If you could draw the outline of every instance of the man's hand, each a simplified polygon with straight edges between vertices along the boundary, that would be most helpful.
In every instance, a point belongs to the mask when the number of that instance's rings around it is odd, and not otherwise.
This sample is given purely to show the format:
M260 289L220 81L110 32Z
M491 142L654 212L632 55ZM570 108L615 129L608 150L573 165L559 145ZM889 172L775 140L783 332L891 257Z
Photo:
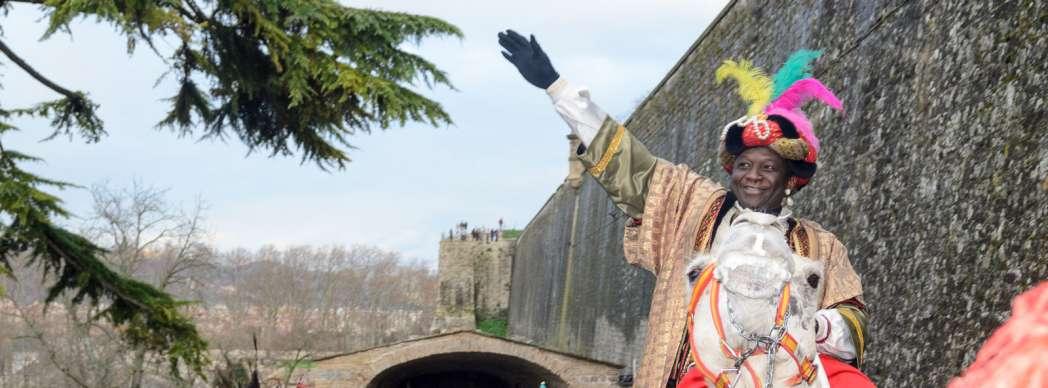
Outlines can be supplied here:
M541 48L533 35L528 39L512 30L507 31L498 33L499 43L505 50L501 53L507 60L513 64L527 81L533 85L542 89L546 89L560 77L555 70L547 56Z

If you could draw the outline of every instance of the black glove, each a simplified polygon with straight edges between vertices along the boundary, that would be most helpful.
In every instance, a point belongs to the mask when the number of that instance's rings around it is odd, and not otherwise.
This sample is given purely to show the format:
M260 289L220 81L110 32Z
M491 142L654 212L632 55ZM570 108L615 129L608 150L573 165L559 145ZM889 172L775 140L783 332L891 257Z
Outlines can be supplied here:
M501 53L507 60L513 64L527 81L533 85L542 89L546 89L559 78L559 74L554 69L549 59L531 34L530 40L512 30L498 33L499 43L505 50Z

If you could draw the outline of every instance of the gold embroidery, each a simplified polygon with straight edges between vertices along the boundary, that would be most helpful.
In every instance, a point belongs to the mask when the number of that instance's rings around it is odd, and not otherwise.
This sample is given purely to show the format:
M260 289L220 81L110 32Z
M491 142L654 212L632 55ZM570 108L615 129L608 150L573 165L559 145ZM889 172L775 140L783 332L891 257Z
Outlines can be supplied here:
M708 251L712 242L713 232L714 231L713 224L716 220L726 199L726 195L722 195L718 198L716 198L700 222L696 236L694 248L696 252L701 252ZM690 362L690 344L687 331L686 326L682 336L681 342L677 347L677 352L669 375L679 381L688 371L688 367Z
M685 374L688 372L690 362L690 342L688 339L688 333L686 329L682 336L681 342L678 346L678 354L676 357L671 374L676 381L680 382Z
M807 144L802 140L798 139L780 138L768 146L782 157L791 160L804 160L808 152Z
M716 199L710 210L706 213L699 226L694 248L695 252L704 252L708 251L713 239L713 224L720 212L722 206L725 201L725 196L721 196L720 198Z
M594 165L588 169L590 174L596 177L603 173L607 167L615 153L617 153L621 144L622 138L625 132L625 127L620 124L617 130L599 161Z
M790 233L789 246L794 252L801 256L810 257L810 248L806 230L800 222L796 222Z

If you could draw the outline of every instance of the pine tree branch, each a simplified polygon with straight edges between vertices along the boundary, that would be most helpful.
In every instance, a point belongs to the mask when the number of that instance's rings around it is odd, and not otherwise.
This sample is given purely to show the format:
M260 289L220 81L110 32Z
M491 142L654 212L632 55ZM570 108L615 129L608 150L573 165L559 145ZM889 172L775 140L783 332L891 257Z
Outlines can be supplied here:
M134 306L144 312L155 312L152 307L142 302L137 298L125 292L123 288L111 282L103 276L96 276L94 280L98 282L102 288L111 293L116 297L121 299L125 302ZM49 238L44 241L48 247L54 251L62 255L63 262L75 268L81 273L92 273L84 265L77 260L78 258L71 255L62 246L58 244L52 239Z
M186 8L179 6L178 7L174 7L174 9L178 11L182 16L186 18L194 21L198 23L202 21L198 19L197 15L194 15L191 11L186 9Z
M24 70L32 77L46 86L72 100L81 100L83 97L79 94L64 88L51 81L38 72L17 55L2 41L0 41L0 52L3 52L7 57Z
M198 23L201 23L209 19L198 5L192 0L186 0L185 3L191 8L193 12L197 17L192 19Z

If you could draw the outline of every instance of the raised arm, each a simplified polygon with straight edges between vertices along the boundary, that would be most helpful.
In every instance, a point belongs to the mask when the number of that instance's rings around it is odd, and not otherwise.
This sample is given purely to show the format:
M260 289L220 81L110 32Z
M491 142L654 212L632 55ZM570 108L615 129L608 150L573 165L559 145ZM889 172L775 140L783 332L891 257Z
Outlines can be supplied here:
M655 168L657 159L623 126L617 122L591 101L588 90L571 85L556 72L546 54L532 35L529 39L511 30L498 33L499 43L504 49L503 56L516 67L527 82L548 92L557 111L582 143L578 151L580 159L590 173L605 189L619 208L634 218L641 218L650 178Z

